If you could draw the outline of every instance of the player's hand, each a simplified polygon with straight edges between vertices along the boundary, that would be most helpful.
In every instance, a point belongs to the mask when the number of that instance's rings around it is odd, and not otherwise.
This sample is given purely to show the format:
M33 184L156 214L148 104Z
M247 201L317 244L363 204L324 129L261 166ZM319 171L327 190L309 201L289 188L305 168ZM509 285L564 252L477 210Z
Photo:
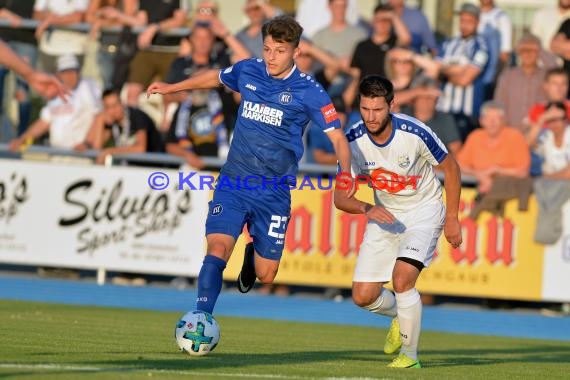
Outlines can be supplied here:
M460 224L458 218L446 218L444 226L444 234L447 240L453 248L458 248L462 243L461 225Z
M62 82L58 80L55 76L36 71L34 71L26 80L31 87L42 96L46 98L50 99L56 96L60 97L66 102L70 92L63 86Z
M350 188L346 189L346 194L348 198L352 198L356 193L358 188L355 181L354 177L350 176L351 184Z
M396 219L393 214L391 214L388 210L383 207L379 206L371 206L365 214L369 220L371 220L381 224L390 224L395 223Z
M149 95L156 94L163 94L168 93L164 90L168 85L167 83L161 82L154 82L147 88L146 95L147 93L147 98L151 96Z

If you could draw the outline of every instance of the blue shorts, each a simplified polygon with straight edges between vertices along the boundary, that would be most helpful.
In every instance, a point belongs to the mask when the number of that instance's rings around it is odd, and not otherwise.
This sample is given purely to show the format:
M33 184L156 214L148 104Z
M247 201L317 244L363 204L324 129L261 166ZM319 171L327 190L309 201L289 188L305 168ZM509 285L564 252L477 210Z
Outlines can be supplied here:
M252 237L255 250L261 257L273 260L280 260L284 248L285 234L290 217L291 203L290 191L286 189L263 189L255 190L218 188L214 192L213 199L209 203L209 210L206 222L206 234L219 233L232 236L236 240L242 232L243 226L247 223L249 233Z

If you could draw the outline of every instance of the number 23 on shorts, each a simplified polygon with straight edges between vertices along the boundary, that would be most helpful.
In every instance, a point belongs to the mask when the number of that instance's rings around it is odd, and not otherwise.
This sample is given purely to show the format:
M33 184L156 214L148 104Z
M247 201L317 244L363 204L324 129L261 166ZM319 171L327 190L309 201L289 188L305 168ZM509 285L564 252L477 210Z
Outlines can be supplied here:
M271 215L271 221L268 232L268 236L278 239L285 239L285 232L287 224L288 218L287 216Z

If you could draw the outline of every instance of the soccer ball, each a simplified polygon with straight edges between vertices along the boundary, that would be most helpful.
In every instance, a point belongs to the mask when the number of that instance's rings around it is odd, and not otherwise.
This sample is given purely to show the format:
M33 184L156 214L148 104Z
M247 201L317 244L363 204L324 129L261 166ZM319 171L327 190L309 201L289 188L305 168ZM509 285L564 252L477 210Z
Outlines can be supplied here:
M186 352L192 356L203 356L214 350L218 343L220 338L220 329L218 324L212 315L206 312L197 310L199 311L191 311L182 316L176 325L175 334L176 343L182 352Z

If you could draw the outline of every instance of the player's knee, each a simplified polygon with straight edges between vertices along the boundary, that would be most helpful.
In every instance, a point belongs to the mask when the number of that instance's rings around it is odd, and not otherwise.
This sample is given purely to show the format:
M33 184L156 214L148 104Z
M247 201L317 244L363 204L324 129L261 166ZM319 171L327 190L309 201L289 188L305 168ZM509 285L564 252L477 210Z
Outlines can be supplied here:
M369 294L353 290L352 295L352 299L354 304L360 307L365 307L371 304L375 301Z
M229 248L225 243L221 242L210 242L208 245L208 253L222 259L226 261L229 259L229 252L230 254Z
M401 293L411 289L416 285L405 276L402 276L394 275L392 282L393 288L396 293Z
M264 284L272 284L277 274L277 268L273 269L274 268L256 268L256 275L260 282Z

